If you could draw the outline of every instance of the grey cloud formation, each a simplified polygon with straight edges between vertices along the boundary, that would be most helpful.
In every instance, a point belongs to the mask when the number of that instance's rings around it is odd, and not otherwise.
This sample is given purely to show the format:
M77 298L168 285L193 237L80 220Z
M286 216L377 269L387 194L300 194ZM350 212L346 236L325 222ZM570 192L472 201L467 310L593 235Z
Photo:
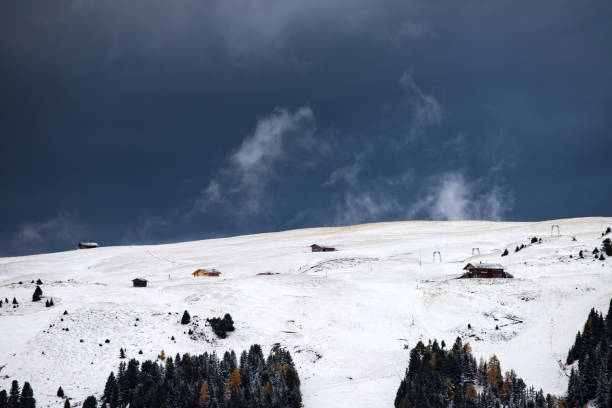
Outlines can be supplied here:
M365 222L379 221L384 220L392 214L397 214L399 209L401 209L401 205L393 195L383 191L367 191L362 190L354 192L347 192L343 195L342 200L336 203L334 225L346 225L357 224Z
M359 188L359 179L361 174L365 168L365 161L367 157L372 151L370 147L367 147L366 149L360 152L355 155L353 163L342 166L332 171L328 180L321 184L326 187L333 187L338 185L344 183L353 188Z
M433 126L439 126L443 119L442 110L437 100L434 96L425 94L417 84L409 73L405 73L401 76L400 83L407 94L407 103L411 117L408 134L406 140L410 142L423 135L427 128Z
M14 241L19 244L42 244L49 240L53 239L65 241L75 241L81 236L84 230L82 226L77 223L68 215L59 215L50 219L37 222L27 222L20 224Z
M79 223L73 215L69 214L59 214L59 215L46 219L38 221L28 221L20 223L17 227L13 236L5 240L3 251L19 251L28 252L42 250L50 246L59 244L71 248L76 248L79 241L84 241L88 240L87 231L86 227Z
M248 216L258 214L265 210L266 202L264 195L267 186L280 176L277 172L279 166L284 165L296 166L308 165L306 155L325 148L324 142L315 139L316 122L312 110L308 107L301 107L294 112L281 108L275 109L273 113L259 120L256 125L254 132L245 138L237 150L229 156L226 164L202 192L197 200L191 213L198 212L206 212L216 209L226 210L242 216Z
M414 186L414 170L406 169L400 173L375 179L360 179L356 176L351 175L348 179L351 189L336 196L333 201L334 217L331 224L338 225L347 225L360 223L398 219L403 219L410 198L406 194L409 189ZM337 174L338 170L331 175Z
M437 220L459 220L472 219L501 220L512 209L513 198L511 193L503 190L499 187L486 184L481 180L470 181L460 172L452 172L435 177L425 196L413 204L408 213L410 218L421 217Z

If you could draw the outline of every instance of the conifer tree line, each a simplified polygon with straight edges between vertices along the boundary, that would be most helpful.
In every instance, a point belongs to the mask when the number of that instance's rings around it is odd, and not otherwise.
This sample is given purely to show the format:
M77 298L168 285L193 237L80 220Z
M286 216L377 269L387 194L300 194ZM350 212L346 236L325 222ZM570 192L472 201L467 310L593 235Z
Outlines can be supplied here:
M506 372L503 376L499 359L494 355L486 362L481 360L478 366L468 343L463 344L459 336L449 351L444 342L440 344L435 340L426 346L420 341L410 352L409 365L397 391L395 402L395 408L429 407L478 408L500 407L517 408L544 408L560 406L557 398L549 395L545 397L542 390L536 391L533 387L528 388L522 379L518 377L514 371Z
M568 384L567 397L568 407L581 407L587 403L600 408L612 406L612 298L606 317L592 308L582 331L576 334L575 342L568 352L566 364L575 364L571 371Z
M147 360L141 363L134 359L126 363L121 361L117 374L111 372L107 380L100 406L111 408L131 407L138 408L297 408L302 406L299 377L289 352L282 349L271 352L266 360L259 345L252 345L248 352L243 351L238 362L234 351L225 352L221 359L214 352L194 356L187 354L166 357L163 362Z
M29 383L25 382L22 389L20 389L18 382L14 379L8 394L6 390L0 390L0 408L35 408L36 404L34 396L33 390Z

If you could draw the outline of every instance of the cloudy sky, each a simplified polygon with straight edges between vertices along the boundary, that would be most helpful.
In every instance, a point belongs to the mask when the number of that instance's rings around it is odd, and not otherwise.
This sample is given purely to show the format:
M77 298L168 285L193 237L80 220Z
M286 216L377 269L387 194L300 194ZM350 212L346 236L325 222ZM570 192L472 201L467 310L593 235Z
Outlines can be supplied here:
M540 220L567 217L611 215L612 189L612 3L606 0L555 1L297 0L177 0L62 0L54 1L4 1L0 7L0 256L73 249L78 241L97 241L104 245L158 243L314 226L339 225L385 220L438 219Z

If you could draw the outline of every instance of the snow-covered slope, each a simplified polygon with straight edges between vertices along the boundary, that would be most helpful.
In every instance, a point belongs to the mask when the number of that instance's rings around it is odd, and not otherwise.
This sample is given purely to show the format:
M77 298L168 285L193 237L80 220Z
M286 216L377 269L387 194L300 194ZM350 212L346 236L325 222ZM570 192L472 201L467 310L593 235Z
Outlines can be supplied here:
M167 354L245 349L254 342L268 349L278 342L292 352L301 376L305 407L390 407L407 363L409 351L403 347L433 337L451 344L458 335L470 343L476 356L487 357L496 352L504 369L513 368L528 383L552 393L563 393L568 379L561 365L591 306L606 311L612 294L612 260L594 261L590 252L601 244L601 233L612 224L612 218L585 218L531 223L466 221L454 222L394 222L342 227L307 229L239 237L153 246L106 247L32 256L0 259L0 298L17 298L21 306L0 308L0 387L7 388L12 380L31 381L40 406L61 406L55 394L59 385L76 400L101 392L109 372L118 368L120 346L126 349L129 358L154 359L163 348ZM185 309L202 319L231 313L237 329L225 340L216 340L207 327L207 340L192 340L178 320ZM501 262L516 279L492 280L456 280L467 261ZM222 270L221 278L190 276L200 267ZM44 300L33 304L31 300L37 278L43 279ZM337 246L338 252L310 253L311 243ZM514 253L514 248L535 235L544 241ZM133 288L131 280L137 276L150 280L147 288ZM551 224L560 224L561 237L551 237ZM432 263L432 252L439 249L443 263ZM56 306L45 309L44 299L52 297ZM588 250L586 259L575 259L580 249ZM474 247L480 248L481 256L471 256ZM508 257L499 256L505 247L511 251Z

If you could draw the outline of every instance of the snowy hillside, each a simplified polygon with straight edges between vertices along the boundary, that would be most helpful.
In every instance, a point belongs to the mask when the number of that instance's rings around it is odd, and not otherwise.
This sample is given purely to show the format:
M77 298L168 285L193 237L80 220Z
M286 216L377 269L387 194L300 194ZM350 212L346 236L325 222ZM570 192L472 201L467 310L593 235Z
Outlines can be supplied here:
M562 364L591 307L606 311L612 294L612 260L594 260L590 252L601 245L601 233L612 224L612 218L586 218L531 223L463 221L457 222L398 222L300 230L155 246L106 247L32 256L0 259L0 298L18 299L18 309L5 304L0 310L0 388L9 388L11 380L30 381L40 406L62 406L55 394L59 385L76 401L101 392L109 372L118 368L120 347L126 349L128 358L153 359L164 349L167 355L245 349L257 342L267 351L277 342L290 351L300 372L305 407L390 407L407 363L409 350L417 341L437 338L451 344L458 335L470 343L477 358L498 354L504 370L513 368L528 383L551 393L564 393L568 379ZM184 309L201 319L231 313L237 330L221 341L207 328L193 340L179 322ZM466 263L476 260L501 263L516 279L482 280L456 280ZM190 274L198 268L217 268L222 277L194 277ZM44 300L33 304L31 300L37 278L43 279ZM337 252L311 253L309 244L336 246ZM148 288L132 288L133 277L149 279ZM559 224L561 236L551 238L551 224ZM432 252L440 250L443 263L432 263ZM542 237L542 243L527 245L532 236ZM44 301L52 297L56 305L46 309ZM586 250L586 259L576 259L580 249ZM522 243L528 246L516 254L513 249ZM481 255L472 257L472 248L479 248ZM507 257L500 256L505 247L511 252Z

